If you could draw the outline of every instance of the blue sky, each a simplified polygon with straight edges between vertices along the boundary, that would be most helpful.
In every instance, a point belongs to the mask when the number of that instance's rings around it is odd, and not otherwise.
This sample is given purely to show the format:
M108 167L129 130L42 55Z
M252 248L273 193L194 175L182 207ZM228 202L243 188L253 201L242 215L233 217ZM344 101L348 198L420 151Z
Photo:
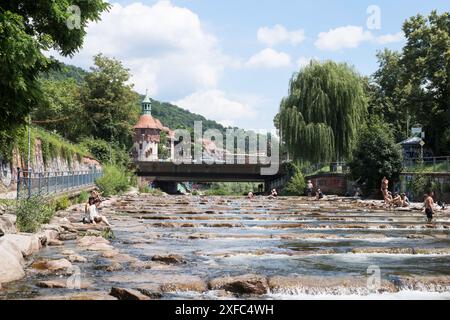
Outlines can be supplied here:
M84 48L71 60L64 60L87 69L92 64L92 55L101 52L119 59L133 72L132 82L138 92L144 93L147 87L155 99L176 103L180 106L220 122L249 129L272 129L272 120L278 109L281 98L287 94L288 83L291 75L311 59L323 60L328 59L351 64L362 74L369 75L377 69L376 52L386 47L397 51L405 43L400 29L404 20L418 13L426 15L432 10L449 11L450 7L447 1L431 1L407 0L375 1L347 0L335 1L317 0L313 1L287 0L213 0L131 1L112 1L114 6L111 12L104 14L101 23L90 25Z

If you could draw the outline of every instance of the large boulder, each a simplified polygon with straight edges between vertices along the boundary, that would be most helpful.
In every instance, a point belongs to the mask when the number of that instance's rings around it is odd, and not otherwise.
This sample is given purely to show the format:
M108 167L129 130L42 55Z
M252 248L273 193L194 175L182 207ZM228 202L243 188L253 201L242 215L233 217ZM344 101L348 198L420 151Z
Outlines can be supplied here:
M82 247L88 247L95 244L109 244L110 242L106 239L100 236L86 236L77 240L78 245Z
M0 215L0 236L11 233L16 233L17 231L16 226L15 228L16 217L15 215L7 214L2 214L4 215Z
M28 256L40 250L41 246L41 242L39 236L33 234L29 234L22 233L18 234L7 234L2 237L3 240L13 244L20 249L23 256Z
M2 237L0 240L0 286L2 283L6 283L18 280L24 277L25 273L23 269L24 259L21 250L18 246L13 243L11 243Z
M35 269L40 271L53 273L61 271L67 271L71 269L72 269L72 264L69 260L65 259L60 259L56 260L42 260L34 262L31 267Z
M266 278L258 275L250 274L240 276L232 277L226 277L218 278L214 279L209 282L209 288L212 290L224 290L238 294L247 294L262 295L267 293L269 288Z

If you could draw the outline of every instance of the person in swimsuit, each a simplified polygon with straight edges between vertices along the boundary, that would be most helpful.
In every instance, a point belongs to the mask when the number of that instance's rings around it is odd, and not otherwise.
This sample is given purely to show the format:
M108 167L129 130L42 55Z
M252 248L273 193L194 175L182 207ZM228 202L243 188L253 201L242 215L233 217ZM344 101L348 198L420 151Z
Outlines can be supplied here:
M381 184L381 191L383 195L383 198L386 204L390 204L390 200L388 196L389 195L388 192L389 180L385 177L383 177Z
M425 209L425 213L429 224L430 223L431 223L433 218L434 212L434 201L433 196L434 194L431 190L426 196L426 198L424 203Z

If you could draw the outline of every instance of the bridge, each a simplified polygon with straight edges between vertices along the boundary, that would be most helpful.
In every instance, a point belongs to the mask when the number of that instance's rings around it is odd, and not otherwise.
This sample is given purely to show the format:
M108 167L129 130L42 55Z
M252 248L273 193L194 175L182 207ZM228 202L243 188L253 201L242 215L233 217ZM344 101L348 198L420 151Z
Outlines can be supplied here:
M137 175L141 177L148 177L160 182L184 182L184 181L204 183L209 182L266 182L266 189L270 183L284 176L281 164L275 174L265 175L263 170L267 170L272 166L269 164L216 164L197 163L185 164L176 164L172 162L140 162L135 162Z

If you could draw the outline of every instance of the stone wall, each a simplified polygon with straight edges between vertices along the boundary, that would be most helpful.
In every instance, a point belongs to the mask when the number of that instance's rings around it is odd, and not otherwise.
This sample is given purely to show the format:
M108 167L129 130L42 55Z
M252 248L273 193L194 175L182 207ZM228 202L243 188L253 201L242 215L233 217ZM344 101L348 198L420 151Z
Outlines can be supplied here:
M322 174L308 176L306 178L307 180L311 180L316 191L319 187L323 193L330 195L338 195L343 196L349 193L354 194L351 181L350 183L347 175L342 173L326 173Z
M94 169L98 170L102 169L100 163L94 159L86 157L79 159L77 155L73 156L70 162L66 159L62 157L58 157L51 159L45 163L42 154L41 141L36 138L33 158L31 160L31 166L32 172L56 172L79 171L90 171ZM7 161L0 156L0 193L4 193L11 192L16 190L17 176L17 168L26 168L26 161L20 157L19 153L15 150L11 161Z

